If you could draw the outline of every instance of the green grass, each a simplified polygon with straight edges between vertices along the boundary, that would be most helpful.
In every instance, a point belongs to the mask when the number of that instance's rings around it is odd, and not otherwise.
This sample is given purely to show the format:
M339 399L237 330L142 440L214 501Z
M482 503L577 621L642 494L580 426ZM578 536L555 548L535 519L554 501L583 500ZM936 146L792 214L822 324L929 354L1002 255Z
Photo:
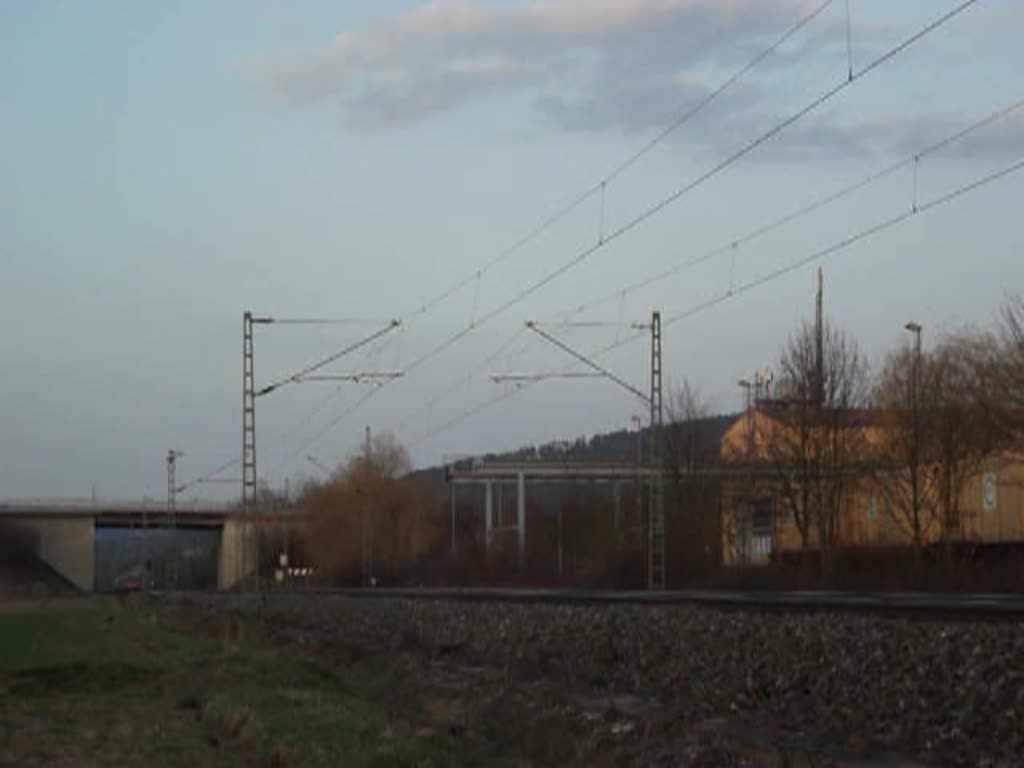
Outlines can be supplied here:
M440 731L415 725L416 704L406 696L397 718L381 705L381 688L391 684L385 672L366 665L337 666L297 656L262 640L254 626L227 625L224 632L203 631L152 613L141 603L99 600L16 614L0 614L0 765L95 766L444 766L484 764L470 752L470 745Z

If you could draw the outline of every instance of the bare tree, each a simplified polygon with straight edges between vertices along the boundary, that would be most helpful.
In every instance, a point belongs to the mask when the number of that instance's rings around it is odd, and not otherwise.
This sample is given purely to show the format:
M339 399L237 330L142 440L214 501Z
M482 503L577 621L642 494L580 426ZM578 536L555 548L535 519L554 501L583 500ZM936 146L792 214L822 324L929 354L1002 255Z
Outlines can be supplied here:
M672 561L692 573L698 573L719 562L721 547L721 521L719 517L718 486L700 471L718 462L719 448L716 435L709 421L710 409L698 390L685 380L679 386L672 389L667 400L667 422L664 432L664 454L666 475L669 481L669 498L672 503L668 524L679 531L674 538L682 549Z
M992 399L988 394L992 382L987 375L988 361L993 359L994 341L987 335L966 332L944 338L932 353L925 417L928 427L925 434L932 440L926 451L937 486L935 496L943 539L948 541L962 533L959 499L968 479L978 471L983 460L999 447L1000 442L999 425L986 417L984 403Z
M879 411L879 436L873 448L873 485L886 501L884 507L888 516L902 532L911 539L915 547L922 547L927 533L935 527L935 486L927 483L925 445L930 441L927 432L928 422L920 416L929 398L928 390L930 358L926 353L916 360L914 350L904 347L889 353L876 386L874 399Z
M806 322L792 335L781 353L778 365L782 397L767 402L764 412L768 418L759 421L757 441L769 462L775 467L776 480L783 501L799 533L803 547L808 549L814 532L824 563L838 543L841 506L853 477L852 468L862 460L865 442L862 408L866 402L868 391L868 366L854 338L826 322L822 330L820 356L816 326Z
M992 394L993 364L998 358L995 341L988 335L967 331L942 338L935 348L916 361L911 351L905 348L889 355L875 395L882 414L881 432L876 443L876 486L887 500L890 518L919 546L936 533L947 542L961 533L959 500L968 479L977 472L982 461L1000 446L1001 430L990 406L997 398Z
M375 570L398 574L431 546L436 529L420 491L408 477L410 463L405 450L390 434L376 435L368 449L353 457L336 471L327 484L306 490L299 502L305 516L306 548L319 571L336 579L351 578L361 562L371 556ZM373 547L369 554L366 549L367 544Z
M669 472L676 475L693 470L712 461L717 455L717 445L709 451L707 430L703 422L710 416L710 409L697 389L684 379L681 385L671 390L666 406L667 426L665 430L665 451Z
M1003 308L998 351L998 357L991 381L999 408L1001 421L1015 433L1018 440L1024 438L1024 297L1015 296L1009 298Z

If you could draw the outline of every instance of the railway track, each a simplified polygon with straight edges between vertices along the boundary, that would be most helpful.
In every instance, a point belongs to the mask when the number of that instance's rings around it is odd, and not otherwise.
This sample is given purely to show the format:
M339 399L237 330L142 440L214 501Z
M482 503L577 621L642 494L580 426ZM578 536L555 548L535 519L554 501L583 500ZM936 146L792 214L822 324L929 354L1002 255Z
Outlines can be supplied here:
M960 617L991 617L1024 618L1024 594L929 593L921 592L877 593L833 591L744 591L697 589L654 591L569 589L505 588L319 588L291 590L274 589L268 594L285 594L301 596L335 595L364 599L408 599L495 602L571 604L698 605L712 608L781 611L853 611Z

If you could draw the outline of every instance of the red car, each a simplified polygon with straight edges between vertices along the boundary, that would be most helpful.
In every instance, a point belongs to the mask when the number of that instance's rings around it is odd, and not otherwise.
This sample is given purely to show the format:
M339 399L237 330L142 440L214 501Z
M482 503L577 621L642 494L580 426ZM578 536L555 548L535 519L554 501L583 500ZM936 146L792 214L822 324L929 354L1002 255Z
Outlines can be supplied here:
M144 580L140 572L136 571L128 571L120 575L115 579L113 588L115 592L125 592L140 591L144 589Z

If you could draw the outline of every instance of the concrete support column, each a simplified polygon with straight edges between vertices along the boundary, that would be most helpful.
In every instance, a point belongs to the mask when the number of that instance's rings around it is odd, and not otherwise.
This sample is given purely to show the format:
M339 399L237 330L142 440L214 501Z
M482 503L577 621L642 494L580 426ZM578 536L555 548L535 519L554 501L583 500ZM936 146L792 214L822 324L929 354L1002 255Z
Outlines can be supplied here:
M492 485L491 481L487 481L484 486L485 488L485 547L489 552L492 540L493 518L493 502Z
M517 527L518 537L519 559L520 568L524 565L525 557L526 510L525 497L526 493L525 474L519 471L517 479Z

